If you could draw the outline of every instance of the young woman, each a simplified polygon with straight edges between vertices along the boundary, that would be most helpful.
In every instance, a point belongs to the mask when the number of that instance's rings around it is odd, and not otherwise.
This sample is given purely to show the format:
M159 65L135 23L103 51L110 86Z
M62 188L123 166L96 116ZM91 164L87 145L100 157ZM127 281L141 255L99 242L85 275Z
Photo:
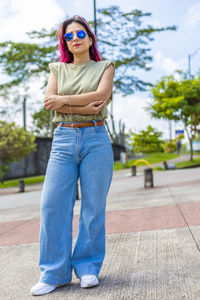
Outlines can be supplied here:
M49 64L50 73L45 95L45 109L55 111L53 122L57 124L54 135L42 193L41 208L40 243L40 252L39 265L41 272L40 280L31 290L32 295L43 295L51 292L59 286L69 283L72 278L72 270L74 270L82 288L95 286L99 284L98 276L105 256L105 219L106 199L112 179L113 169L113 155L111 143L108 134L104 125L104 121L107 117L107 106L112 91L114 71L114 63L108 60L102 61L96 46L96 38L89 25L83 17L75 16L62 23L58 31L60 56L60 62ZM72 254L72 227L73 211L76 195L77 181L80 177L81 195L81 206L77 238Z

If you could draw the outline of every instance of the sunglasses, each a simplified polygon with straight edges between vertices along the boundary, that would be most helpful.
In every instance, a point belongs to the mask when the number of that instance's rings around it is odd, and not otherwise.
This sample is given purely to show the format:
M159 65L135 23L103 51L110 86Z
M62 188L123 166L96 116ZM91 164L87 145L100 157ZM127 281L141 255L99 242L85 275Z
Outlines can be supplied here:
M78 38L83 39L85 38L86 34L86 32L82 30L78 31L77 34ZM64 35L64 39L67 41L71 41L73 37L73 33L67 33Z

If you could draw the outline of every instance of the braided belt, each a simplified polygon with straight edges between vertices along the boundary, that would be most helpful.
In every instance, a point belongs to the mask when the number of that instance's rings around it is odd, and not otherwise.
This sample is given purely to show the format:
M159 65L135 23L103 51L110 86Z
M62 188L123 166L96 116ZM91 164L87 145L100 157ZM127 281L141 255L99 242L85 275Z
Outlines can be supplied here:
M66 123L61 124L61 127L68 127L75 128L88 127L95 126L94 122L81 122L77 123L65 124ZM99 126L103 126L104 124L105 123L101 120L97 120L99 121L96 121L96 125ZM56 125L59 126L59 124Z

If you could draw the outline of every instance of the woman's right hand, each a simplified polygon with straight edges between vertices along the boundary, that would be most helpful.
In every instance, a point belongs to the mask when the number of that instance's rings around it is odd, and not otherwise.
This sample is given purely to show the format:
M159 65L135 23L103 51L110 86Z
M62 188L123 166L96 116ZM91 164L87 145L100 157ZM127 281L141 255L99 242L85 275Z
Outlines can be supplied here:
M85 106L82 107L84 114L98 114L104 105L105 105L106 101L107 100L103 100L99 101L100 100L96 101L90 103Z

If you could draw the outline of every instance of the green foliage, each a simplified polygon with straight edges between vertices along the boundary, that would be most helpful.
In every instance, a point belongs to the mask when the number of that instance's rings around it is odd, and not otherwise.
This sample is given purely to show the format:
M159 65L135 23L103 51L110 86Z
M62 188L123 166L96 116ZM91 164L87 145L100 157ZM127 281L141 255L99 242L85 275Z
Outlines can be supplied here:
M103 57L107 59L111 59L115 61L116 70L114 84L115 90L125 95L133 94L136 89L144 90L146 86L150 84L143 81L136 77L132 74L128 75L129 71L133 71L137 69L143 69L148 72L151 68L148 64L152 61L152 57L149 53L151 49L147 46L153 39L153 33L169 30L176 30L176 26L171 26L159 28L154 28L151 26L142 27L142 22L145 17L150 17L152 13L144 13L140 10L133 10L128 13L122 12L118 6L112 6L107 8L103 8L98 10L99 19L97 20L98 36L98 46ZM56 33L59 26L58 24L49 32L43 28L41 31L34 31L27 33L32 40L32 43L17 43L10 41L0 43L0 61L3 73L10 76L8 82L0 85L1 96L5 95L5 90L9 93L11 87L17 86L21 83L26 81L31 78L34 79L40 77L41 87L43 88L46 84L46 77L49 72L48 65L50 62L57 61L59 56L58 49L58 38ZM41 42L38 43L38 38ZM93 22L88 22L92 24Z
M200 141L200 133L197 135L196 136L194 139L194 141Z
M40 183L44 182L45 176L36 176L32 177L24 178L25 187L27 185L28 185ZM14 187L19 185L19 181L17 180L9 180L7 181L2 182L4 183L0 183L0 187L1 189L10 187Z
M149 44L154 40L153 36L156 32L160 32L168 30L176 30L176 26L171 26L159 28L155 28L149 25L145 26L142 24L147 18L151 17L151 13L145 13L137 9L132 10L126 14L117 6L112 6L107 8L102 8L98 10L98 16L100 16L97 21L98 46L100 49L100 53L107 59L115 60L115 67L116 69L114 81L114 92L120 92L124 96L133 94L137 90L143 91L152 83L143 81L134 75L133 71L140 69L147 71L151 70L150 64L153 59L150 53L150 49Z
M194 158L193 161L188 160L183 162L176 163L177 168L181 168L188 167L192 166L190 167L197 165L195 166L200 166L200 158L196 157L198 158Z
M5 176L9 169L8 165L4 164L6 163L1 163L0 161L0 181L2 182L3 181L3 177Z
M166 142L164 145L164 152L166 153L171 152L175 152L177 147L176 142L174 141L170 142Z
M161 135L162 137L162 132L157 131L156 129L149 125L146 129L147 130L141 130L139 134L133 133L130 134L130 138L132 141L132 143L133 151L137 153L137 152L148 153L155 152L159 152L163 151L163 140L160 139Z
M191 161L193 157L192 141L200 130L199 125L200 127L200 77L196 78L188 79L184 78L184 79L180 81L176 80L172 75L168 77L163 77L155 86L152 90L152 94L153 102L147 109L154 118L161 118L165 119L178 121L182 121L186 131L188 138L190 142L191 152Z
M146 18L151 17L151 13L144 13L140 10L133 10L128 13L122 12L118 6L111 6L111 7L99 9L98 12L97 28L98 32L98 47L104 59L110 59L114 61L116 70L114 80L114 87L113 92L121 93L124 96L133 94L137 90L144 91L148 85L153 85L149 82L145 82L133 74L134 71L142 69L148 72L151 68L150 64L153 58L150 54L150 49L149 45L154 39L153 37L154 33L170 30L176 30L176 26L171 26L159 28L155 28L149 25L145 26L143 24ZM57 30L60 24L56 24L49 33L44 27L41 31L34 31L27 33L31 39L31 43L16 43L12 41L7 41L0 43L0 61L2 72L8 76L8 80L0 85L0 95L5 101L9 98L9 102L14 101L13 95L19 95L14 99L18 102L22 102L22 99L26 94L27 100L29 95L29 82L38 80L43 91L47 83L47 78L49 73L48 64L59 60L58 43ZM35 126L37 123L39 130L41 127L41 123L35 115ZM43 126L47 129L46 116L43 119ZM8 110L4 110L0 113L8 114ZM20 86L20 96L18 93ZM21 91L23 86L24 93Z
M0 176L3 177L8 170L7 166L9 162L19 161L22 157L27 157L31 152L36 150L36 144L34 143L35 139L35 136L25 131L24 128L19 128L21 127L16 126L14 122L10 123L5 123L7 122L0 121L0 161L1 169L0 167L1 172Z
M183 121L184 125L194 125L195 129L200 122L200 76L196 79L187 79L180 81L176 80L172 75L168 77L163 77L160 82L158 82L154 88L152 88L153 103L149 107L148 109L153 117L160 118L169 119L177 121Z
M180 140L184 139L184 134L181 134L177 136L176 140Z
M51 136L50 119L50 111L47 110L43 107L40 111L37 112L32 115L33 119L33 124L35 128L34 130L34 134L46 136ZM54 125L53 125L54 127L56 126Z
M163 153L151 153L146 156L145 157L144 159L148 161L151 164L157 163L170 160L170 159L174 159L174 158L178 157L178 154L174 153L167 153L161 152ZM114 170L118 170L123 168L121 162L115 162L114 165ZM137 159L130 159L132 160L128 160L128 168L131 168L133 164ZM147 165L144 163L140 163L140 165Z
M0 61L3 73L9 76L9 80L5 83L0 85L0 91L5 91L5 89L9 92L9 88L17 86L21 83L25 82L29 79L41 78L41 75L45 75L49 72L48 67L48 63L55 60L57 52L57 42L55 36L56 32L54 28L50 33L43 28L41 32L34 31L30 33L26 33L32 38L43 39L41 44L37 43L16 43L11 41L7 41L0 44Z
M0 160L4 162L8 162L19 161L22 157L26 157L31 152L35 150L36 150L36 145L34 142L36 137L26 131L22 128L16 126L14 122L10 123L5 123L7 122L0 121Z

